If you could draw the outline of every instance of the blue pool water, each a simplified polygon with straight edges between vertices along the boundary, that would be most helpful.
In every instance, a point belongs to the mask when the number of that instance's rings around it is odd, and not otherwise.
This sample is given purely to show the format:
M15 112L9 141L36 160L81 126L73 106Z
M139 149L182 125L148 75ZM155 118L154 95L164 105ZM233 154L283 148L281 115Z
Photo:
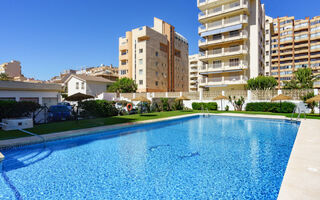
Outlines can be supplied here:
M286 167L297 133L299 125L289 123L283 120L275 120L213 116L207 117L197 116L188 118L128 128L75 138L47 143L46 148L41 144L28 146L2 151L6 158L3 164L3 172L0 178L0 199L52 199L56 200L67 199L196 199L273 199L277 198Z

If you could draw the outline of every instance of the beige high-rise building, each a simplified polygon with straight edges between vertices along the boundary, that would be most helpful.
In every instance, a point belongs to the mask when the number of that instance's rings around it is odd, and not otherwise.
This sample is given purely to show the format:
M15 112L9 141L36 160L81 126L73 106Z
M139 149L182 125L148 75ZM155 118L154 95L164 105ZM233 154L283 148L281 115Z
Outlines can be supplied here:
M270 76L271 72L271 47L272 41L271 43L272 37L271 39L273 32L273 18L268 16L266 16L265 21L265 70L264 75L266 76Z
M119 78L127 77L135 80L138 85L138 92L174 92L187 91L189 90L188 73L188 41L181 35L175 31L175 27L157 18L154 18L154 26L152 27L145 26L126 32L126 37L119 37Z
M265 11L264 7L259 0L198 0L198 7L201 11L199 14L199 21L202 25L199 28L199 34L202 38L199 42L199 47L201 55L200 60L204 62L204 66L200 69L200 73L203 77L200 82L200 87L210 90L243 89L249 78L253 78L264 73L265 55L265 51L264 47L265 43L264 33L265 25Z
M189 91L191 92L195 92L199 91L199 81L201 77L199 73L199 71L202 66L202 62L199 60L200 54L189 55Z
M279 18L273 20L274 32L272 36L272 60L271 75L277 79L279 84L279 89L284 85L283 81L289 81L293 78L293 74L297 69L302 68L311 68L314 75L320 75L320 16L315 17L311 19L308 18L297 20L293 17L286 17L288 16ZM320 81L315 84L315 88L320 88Z

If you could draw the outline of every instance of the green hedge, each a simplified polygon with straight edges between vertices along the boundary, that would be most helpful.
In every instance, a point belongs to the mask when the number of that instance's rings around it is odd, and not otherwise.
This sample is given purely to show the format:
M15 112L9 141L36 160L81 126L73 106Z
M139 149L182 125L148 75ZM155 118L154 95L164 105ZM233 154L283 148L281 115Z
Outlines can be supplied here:
M218 107L217 103L213 102L207 103L199 103L195 102L191 104L193 105L192 106L193 110L202 110L202 108L205 110L215 110L215 112L218 108Z
M252 111L265 112L284 113L292 113L296 107L297 106L293 103L289 102L282 102L281 105L281 109L280 107L280 103L262 102L259 102L255 103L248 103L246 106L246 111Z
M2 119L9 118L26 117L30 116L31 113L34 112L40 108L41 106L37 103L25 101L15 102L17 101L0 101L0 122Z
M103 100L90 100L92 101L87 101L81 102L80 107L84 110L84 114L86 115L90 115L96 117L104 117L115 116L118 114L118 110L117 110L112 102L110 102Z

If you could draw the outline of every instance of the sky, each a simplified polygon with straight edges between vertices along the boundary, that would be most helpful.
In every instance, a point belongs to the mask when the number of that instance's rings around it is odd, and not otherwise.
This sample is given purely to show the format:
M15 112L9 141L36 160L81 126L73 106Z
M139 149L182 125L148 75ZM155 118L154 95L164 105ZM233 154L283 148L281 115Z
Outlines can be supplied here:
M67 69L79 69L86 66L97 66L102 64L118 66L118 38L125 35L126 31L143 26L153 26L153 17L157 17L175 26L177 31L187 38L189 42L189 54L198 53L198 43L199 37L197 32L199 24L197 18L199 11L197 7L197 0L0 0L1 15L0 20L0 63L16 60L20 61L22 66L22 72L25 76L43 80L47 80ZM294 16L298 19L320 15L320 0L261 0L265 5L267 15L275 18L283 16Z

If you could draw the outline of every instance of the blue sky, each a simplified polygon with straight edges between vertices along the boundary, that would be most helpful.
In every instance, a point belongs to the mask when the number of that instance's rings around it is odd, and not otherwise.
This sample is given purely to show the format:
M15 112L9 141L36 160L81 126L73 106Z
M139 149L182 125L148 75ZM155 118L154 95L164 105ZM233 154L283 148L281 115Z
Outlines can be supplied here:
M197 32L198 23L197 18L198 10L195 0L79 0L0 0L1 15L0 22L0 63L7 62L13 59L21 61L23 73L28 77L46 80L66 69L72 68L76 69L82 66L94 66L102 64L112 64L118 66L118 37L124 35L126 31L145 25L152 26L154 16L162 19L175 26L177 31L189 39L190 55L198 52L197 42L199 38ZM298 18L320 15L320 0L262 0L266 5L266 11L268 15L275 17L288 15Z

